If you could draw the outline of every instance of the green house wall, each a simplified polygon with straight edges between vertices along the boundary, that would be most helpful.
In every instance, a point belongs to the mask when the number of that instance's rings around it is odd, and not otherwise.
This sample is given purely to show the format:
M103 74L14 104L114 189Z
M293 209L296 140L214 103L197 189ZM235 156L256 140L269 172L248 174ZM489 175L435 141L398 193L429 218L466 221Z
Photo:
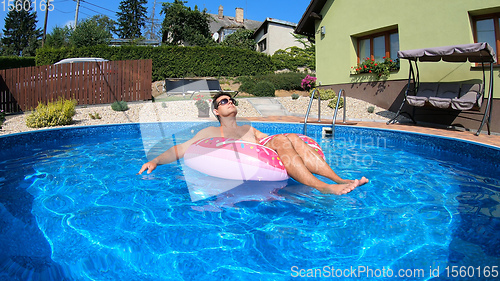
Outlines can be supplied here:
M400 50L474 43L471 15L500 12L500 0L385 0L381 1L365 0L329 0L324 6L321 13L324 19L316 21L316 57L318 82L322 85L334 85L374 81L373 76L352 74L352 69L357 63L356 49L357 43L355 38L376 32L398 28ZM421 82L449 82L482 79L482 72L480 68L473 68L471 63L440 63L419 63L420 77ZM408 62L403 60L399 71L393 72L387 80L398 80L407 79L409 68ZM494 98L500 98L500 67L495 67L494 72ZM320 34L322 25L325 30L324 35Z

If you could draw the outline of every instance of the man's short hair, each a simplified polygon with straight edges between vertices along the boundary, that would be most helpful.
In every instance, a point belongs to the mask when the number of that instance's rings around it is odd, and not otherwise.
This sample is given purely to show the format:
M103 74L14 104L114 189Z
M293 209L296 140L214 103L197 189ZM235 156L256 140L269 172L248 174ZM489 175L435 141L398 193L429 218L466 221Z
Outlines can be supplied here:
M212 110L218 108L217 101L218 98L222 96L229 96L227 97L232 98L232 96L228 93L224 92L220 92L220 93L215 94L212 99ZM215 115L218 121L220 122L220 117L217 115Z
M227 96L231 98L233 97L228 93L224 92L220 92L220 93L215 94L213 98L212 99L213 104L212 105L214 109L217 109L218 108L217 101L216 101L219 97L223 96Z

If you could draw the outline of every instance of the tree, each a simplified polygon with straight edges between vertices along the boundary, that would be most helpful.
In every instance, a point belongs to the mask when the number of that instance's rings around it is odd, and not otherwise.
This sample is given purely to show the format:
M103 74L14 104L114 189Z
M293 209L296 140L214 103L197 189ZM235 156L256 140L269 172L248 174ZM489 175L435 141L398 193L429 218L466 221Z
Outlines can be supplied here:
M18 9L20 10L14 9L8 12L5 20L4 35L1 40L4 47L3 55L26 56L34 56L35 52L39 45L42 35L42 31L36 28L37 23L37 19L36 11L33 10L34 5L31 3L30 10Z
M97 25L105 30L109 33L109 37L112 38L112 33L115 33L115 35L117 31L115 27L117 24L117 22L111 19L107 16L103 15L94 15L91 19L97 22Z
M109 17L97 15L90 18L88 18L79 23L71 34L69 38L70 44L76 47L81 47L97 45L103 44L107 44L112 37Z
M141 29L144 28L145 24L147 9L145 6L147 4L147 0L122 0L119 7L120 12L117 12L118 18L118 24L117 33L120 38L125 39L136 39L141 37L142 35Z
M255 41L252 37L254 32L252 30L240 29L235 32L227 36L222 43L223 46L233 47L237 48L248 49L254 51L256 50Z
M292 33L296 40L294 40L298 42L303 45L303 48L295 47L297 46L290 47L284 50L278 50L273 54L272 59L274 63L278 69L288 69L293 71L297 71L299 67L306 67L311 70L315 70L315 45L308 40L305 36Z
M0 55L2 55L4 50L4 46L2 42L2 40L0 40ZM0 31L0 38L4 37L3 36L3 35Z
M70 41L69 39L73 30L69 27L67 26L60 28L62 27L55 26L57 27L54 27L51 33L47 34L46 41L44 46L55 48L57 48L66 47L70 45Z
M206 10L200 11L196 5L193 11L190 7L183 6L188 1L175 0L175 3L163 3L161 14L166 15L162 24L162 42L163 42L169 45L192 45L205 46L214 43L211 37L209 26L209 16L206 12Z

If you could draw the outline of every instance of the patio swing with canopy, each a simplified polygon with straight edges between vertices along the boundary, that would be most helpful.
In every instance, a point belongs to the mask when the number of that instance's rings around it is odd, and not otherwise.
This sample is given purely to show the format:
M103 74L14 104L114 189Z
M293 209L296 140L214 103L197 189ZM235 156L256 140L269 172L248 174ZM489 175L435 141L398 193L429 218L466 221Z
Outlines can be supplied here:
M399 51L397 56L401 59L407 59L410 65L408 82L404 98L395 117L387 122L387 124L395 123L398 116L406 114L416 123L412 115L407 112L401 112L405 102L414 107L428 106L445 109L450 109L462 111L471 110L479 111L480 109L485 92L485 63L488 63L490 68L489 72L490 74L488 92L488 98L480 127L476 133L476 137L479 135L485 123L487 124L488 134L490 134L490 125L492 108L493 88L493 64L496 63L496 56L492 47L486 43L479 43L429 48ZM419 76L419 72L417 62L438 62L442 60L446 62L460 62L481 63L483 72L482 84L464 84L460 85L457 83L420 83Z

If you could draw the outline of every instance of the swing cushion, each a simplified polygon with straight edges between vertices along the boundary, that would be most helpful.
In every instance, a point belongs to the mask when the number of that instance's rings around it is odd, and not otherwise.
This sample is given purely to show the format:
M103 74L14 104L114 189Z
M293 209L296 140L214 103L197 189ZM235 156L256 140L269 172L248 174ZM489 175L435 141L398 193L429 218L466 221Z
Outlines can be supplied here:
M407 101L409 105L414 106L421 107L425 105L425 104L429 99L429 97L435 97L437 93L438 85L438 83L420 83L420 85L416 95L414 96L407 96Z
M459 96L460 88L460 84L456 83L440 83L438 87L437 95L434 97L429 97L429 103L433 106L437 108L446 109L450 108L451 104L453 98L457 98Z
M460 98L456 98L452 99L451 105L453 109L458 110L469 110L473 109L478 110L481 106L482 102L483 84L463 84L461 88L461 94Z

